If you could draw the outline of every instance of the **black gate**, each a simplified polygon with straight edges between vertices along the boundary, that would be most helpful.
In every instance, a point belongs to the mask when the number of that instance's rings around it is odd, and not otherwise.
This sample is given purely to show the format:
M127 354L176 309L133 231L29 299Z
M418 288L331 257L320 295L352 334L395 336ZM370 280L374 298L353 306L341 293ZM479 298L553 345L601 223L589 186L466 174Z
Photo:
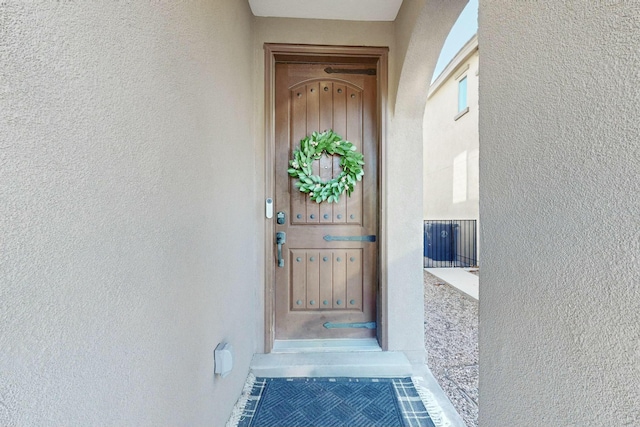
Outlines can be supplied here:
M473 267L477 266L477 235L476 220L426 220L424 223L424 267Z

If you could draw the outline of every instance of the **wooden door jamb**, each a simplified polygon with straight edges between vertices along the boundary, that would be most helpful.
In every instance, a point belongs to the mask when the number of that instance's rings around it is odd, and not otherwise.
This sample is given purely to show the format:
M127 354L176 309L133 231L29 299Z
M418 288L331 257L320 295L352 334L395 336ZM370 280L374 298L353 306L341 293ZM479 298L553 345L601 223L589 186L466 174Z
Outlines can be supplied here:
M387 328L388 308L386 267L386 230L384 213L386 205L385 189L386 185L384 178L386 174L386 116L388 81L388 47L360 47L265 43L264 83L265 87L265 199L275 195L274 165L275 154L275 65L279 62L348 63L359 63L374 64L377 72L377 89L378 165L378 201L378 224L379 242L378 253L377 324L378 340L382 350L388 350L388 332ZM265 321L264 349L265 353L271 353L275 337L275 293L274 224L273 219L265 219L265 291L264 295L265 307Z

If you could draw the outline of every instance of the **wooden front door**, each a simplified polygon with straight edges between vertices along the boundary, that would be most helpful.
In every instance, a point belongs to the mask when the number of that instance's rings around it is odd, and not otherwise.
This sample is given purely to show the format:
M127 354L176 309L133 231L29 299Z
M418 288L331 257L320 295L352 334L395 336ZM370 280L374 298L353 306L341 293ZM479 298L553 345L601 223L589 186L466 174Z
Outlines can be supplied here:
M275 220L280 212L281 221L275 223L275 232L285 233L286 239L281 251L282 261L275 257L275 339L371 338L376 336L376 304L378 253L378 167L377 84L374 64L277 63L275 67ZM350 196L343 194L337 203L317 203L299 191L287 172L293 150L299 147L300 140L315 131L321 132L330 129L354 144L364 156L364 176ZM326 181L340 173L339 158L325 156L313 164L314 173Z

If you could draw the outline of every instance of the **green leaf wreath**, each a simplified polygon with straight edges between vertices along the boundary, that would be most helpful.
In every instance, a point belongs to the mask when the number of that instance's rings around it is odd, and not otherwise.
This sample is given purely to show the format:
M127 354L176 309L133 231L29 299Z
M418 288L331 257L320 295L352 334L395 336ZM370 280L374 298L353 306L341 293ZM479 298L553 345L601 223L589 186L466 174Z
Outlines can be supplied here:
M353 190L357 181L361 181L364 174L363 167L363 154L356 151L357 147L331 130L320 133L314 132L300 141L300 148L293 151L293 158L289 163L288 173L299 180L294 184L301 192L309 194L311 200L320 203L325 200L330 203L339 201L341 195L346 191L348 197ZM329 181L324 181L312 172L312 164L314 160L318 160L324 155L340 155L340 165L342 169L339 175Z

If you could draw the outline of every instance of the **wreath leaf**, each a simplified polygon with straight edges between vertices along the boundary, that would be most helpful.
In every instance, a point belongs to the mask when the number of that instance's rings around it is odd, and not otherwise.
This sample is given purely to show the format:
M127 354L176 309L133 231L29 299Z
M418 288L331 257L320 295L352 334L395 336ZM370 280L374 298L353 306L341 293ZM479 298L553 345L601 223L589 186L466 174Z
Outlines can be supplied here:
M331 130L320 133L314 132L300 141L300 148L294 150L289 164L288 175L299 180L294 184L302 193L309 193L311 200L320 203L325 200L330 203L338 202L343 192L350 196L357 182L362 180L364 173L363 167L365 163L363 154L358 152L356 146ZM321 158L323 154L332 155L339 155L342 171L337 177L324 182L319 175L313 175L312 162Z

